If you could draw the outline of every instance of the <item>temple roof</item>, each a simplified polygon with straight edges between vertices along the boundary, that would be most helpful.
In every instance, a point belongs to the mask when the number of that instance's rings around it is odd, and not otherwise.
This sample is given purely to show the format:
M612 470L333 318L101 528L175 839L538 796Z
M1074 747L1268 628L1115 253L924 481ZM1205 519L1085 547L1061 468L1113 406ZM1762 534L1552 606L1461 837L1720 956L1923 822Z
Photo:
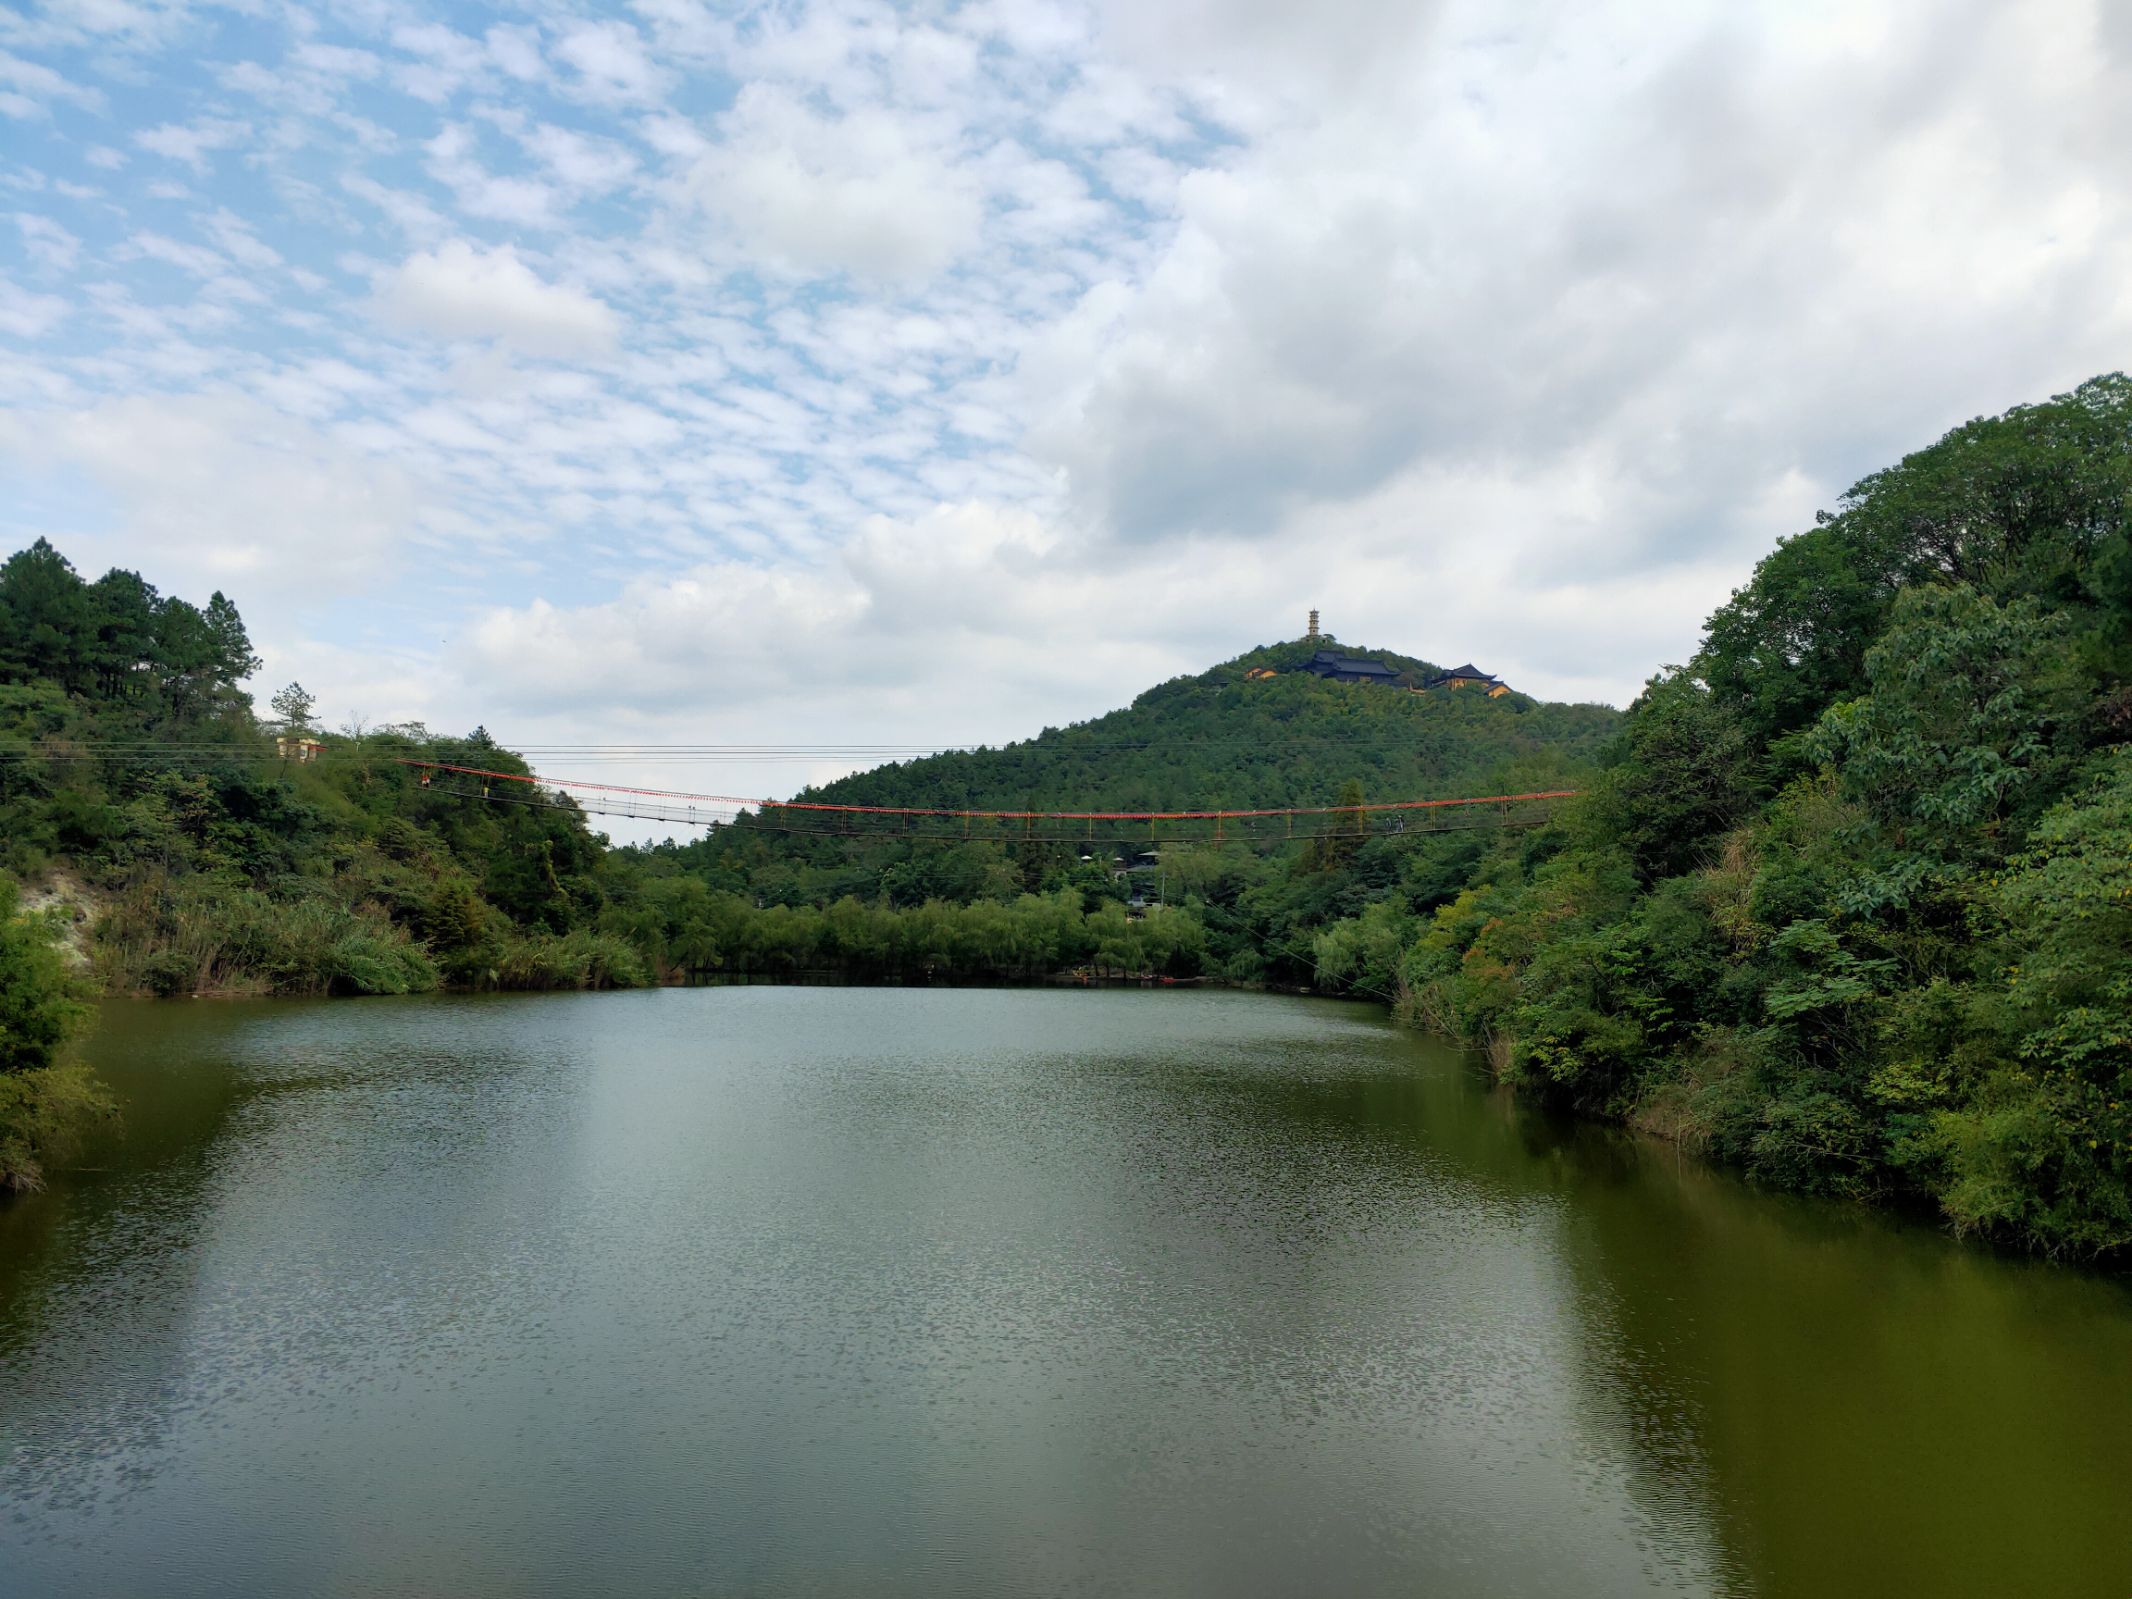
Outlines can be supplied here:
M1395 670L1382 662L1370 659L1345 656L1333 651L1321 650L1315 654L1310 664L1312 668L1338 672L1363 673L1390 676L1397 675Z

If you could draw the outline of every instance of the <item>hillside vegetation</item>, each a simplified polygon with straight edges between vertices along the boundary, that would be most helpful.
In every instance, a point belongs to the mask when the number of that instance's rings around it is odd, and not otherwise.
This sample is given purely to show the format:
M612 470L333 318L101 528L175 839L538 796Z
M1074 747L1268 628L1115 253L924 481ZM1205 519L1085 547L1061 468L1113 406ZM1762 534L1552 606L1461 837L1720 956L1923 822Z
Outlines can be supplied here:
M1653 678L1631 711L1607 771L1542 848L1492 852L1399 962L1407 1012L1488 1046L1501 1074L1524 1090L1685 1139L1789 1188L1931 1199L1957 1224L2053 1251L2106 1255L2132 1244L2132 572L2132 382L2113 375L2049 402L1970 424L1851 489L1834 512L1782 545L1710 621L1698 656Z
M1326 806L1368 800L1460 797L1572 787L1617 728L1620 713L1604 706L1545 704L1515 693L1492 699L1474 690L1439 690L1428 694L1320 679L1300 669L1322 642L1297 641L1261 648L1220 666L1152 688L1126 709L1001 748L946 753L878 768L796 794L796 800L863 806L957 809L1143 811ZM1327 884L1323 858L1265 858L1239 843L1219 850L1194 841L1206 828L1098 826L1078 842L942 844L850 839L781 830L802 819L776 811L742 821L681 855L688 870L770 905L820 906L850 894L910 906L934 897L966 902L1019 889L1049 891L1091 879L1107 883L1111 862L1155 848L1187 887L1178 904L1222 883L1224 907L1247 885L1302 883L1312 898L1359 901L1396 880L1415 840L1401 840L1401 853L1375 852L1361 878ZM1393 652L1360 650L1420 682L1436 668ZM1256 925L1225 962L1288 929ZM1307 959L1285 975L1307 981ZM1077 870L1085 853L1099 871ZM1279 675L1252 681L1255 669Z
M1035 978L1067 970L1312 981L1311 931L1385 902L1376 936L1454 893L1479 848L1472 834L1423 841L1353 836L1271 857L1247 846L1164 846L1151 908L1111 863L1157 842L1148 836L1093 836L1077 844L794 838L752 818L706 842L611 851L574 805L423 783L406 758L524 773L523 763L480 733L452 739L413 725L331 733L311 725L309 696L292 684L263 720L240 685L258 667L241 617L220 594L199 608L118 570L88 581L43 540L0 565L0 871L40 888L56 908L28 915L9 903L0 965L39 1019L0 1062L19 1104L1 1098L0 1180L34 1182L39 1156L94 1095L59 1055L92 987L111 994L379 994L434 988L619 987L701 973L827 971L900 980ZM1148 692L1130 709L1012 747L906 763L829 786L823 795L862 803L1152 806L1317 804L1382 794L1462 793L1567 783L1619 718L1610 710L1344 686L1296 674L1248 683L1254 666L1295 667L1308 647L1283 644ZM70 970L54 943L70 915L90 970ZM315 739L316 761L290 759L281 740Z
M533 987L646 980L641 963L627 947L595 941L591 925L605 901L605 848L570 808L484 807L426 792L396 758L409 755L525 771L483 736L441 740L419 727L388 728L359 737L324 735L324 759L306 765L281 757L275 733L308 734L308 697L293 689L286 726L263 725L239 683L257 668L241 617L219 593L201 610L118 570L86 582L43 540L0 566L0 870L36 882L58 867L96 916L91 945L95 976L113 993L399 993L438 985Z

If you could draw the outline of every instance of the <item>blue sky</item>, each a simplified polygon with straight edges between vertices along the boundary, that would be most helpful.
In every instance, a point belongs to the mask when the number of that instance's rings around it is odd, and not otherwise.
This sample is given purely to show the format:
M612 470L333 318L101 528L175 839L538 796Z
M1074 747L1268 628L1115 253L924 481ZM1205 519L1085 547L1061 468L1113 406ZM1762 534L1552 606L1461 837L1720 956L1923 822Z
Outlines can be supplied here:
M1860 474L1955 423L2125 365L2132 329L2132 13L2094 0L1911 4L1104 3L503 5L70 0L0 14L0 516L11 545L46 533L87 570L121 563L194 598L223 587L251 618L271 685L301 676L333 717L485 724L518 742L969 742L1103 711L1158 679L1298 631L1311 603L1344 638L1488 666L1535 693L1625 701L1767 549ZM726 774L770 793L837 769L833 760Z

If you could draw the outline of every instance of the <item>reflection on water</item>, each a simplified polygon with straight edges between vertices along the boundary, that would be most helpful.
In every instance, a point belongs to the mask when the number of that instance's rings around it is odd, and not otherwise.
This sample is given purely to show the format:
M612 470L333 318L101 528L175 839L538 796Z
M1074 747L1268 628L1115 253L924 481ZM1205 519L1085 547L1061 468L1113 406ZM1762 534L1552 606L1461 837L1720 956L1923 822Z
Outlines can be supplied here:
M724 988L622 995L110 1008L94 1054L131 1101L128 1136L37 1200L0 1211L0 1567L14 1592L1549 1594L2110 1591L2121 1573L2117 1498L2132 1466L2132 1303L2114 1284L1993 1259L1885 1220L1767 1196L1606 1130L1549 1122L1482 1088L1457 1056L1350 1006L1238 995Z

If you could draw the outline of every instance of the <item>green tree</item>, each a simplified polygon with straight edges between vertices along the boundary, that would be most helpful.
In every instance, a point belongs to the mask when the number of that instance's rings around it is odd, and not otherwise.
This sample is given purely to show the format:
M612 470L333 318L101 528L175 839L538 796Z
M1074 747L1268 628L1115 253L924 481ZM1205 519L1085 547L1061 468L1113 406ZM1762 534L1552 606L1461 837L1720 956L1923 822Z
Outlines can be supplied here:
M42 537L29 548L14 555L0 568L0 668L10 681L51 680L77 693L88 687L87 647L94 633L87 590L69 562Z
M271 696L270 707L281 724L291 732L306 732L313 727L312 717L315 704L315 698L298 682L292 682Z
M153 687L156 613L161 601L155 589L136 574L113 569L88 588L86 597L94 636L85 641L87 673L98 695L106 699L130 698L144 687Z
M258 671L262 663L254 652L245 626L236 606L220 590L212 594L203 615L209 670L213 684L227 696L237 696L242 681Z
M2091 1255L2132 1247L2132 747L2120 746L2101 758L2087 787L2042 818L2027 852L1989 884L1985 903L2003 922L2006 965L2000 998L1981 1012L2002 1026L2006 1042L1961 1104L1940 1111L1933 1131L1949 1171L1942 1202L1959 1224L2000 1231L2049 1250Z
M1865 658L1865 673L1873 691L1828 711L1808 746L1838 770L1844 787L1886 821L1901 826L1907 839L1951 852L1974 853L2037 793L2056 790L2071 767L2070 735L2083 699L2066 663L2064 622L2025 597L2006 606L1964 585L1908 589L1893 609L1889 627Z
M2111 373L2052 400L1967 424L1849 489L1836 513L1820 516L1816 527L1785 542L1709 622L1697 669L1761 740L1802 728L1860 683L1866 652L1881 634L1899 595L1911 585L1961 583L2005 601L2029 595L2049 605L2088 608L2106 597L2105 567L2122 551L2132 510L2132 379ZM2117 631L2102 627L2098 640L2114 639Z
M1606 773L1585 811L1601 834L1622 847L1647 881L1669 877L1701 863L1711 854L1718 839L1747 816L1757 796L1752 749L1746 728L1733 708L1690 672L1674 669L1652 678L1627 715L1618 762Z
M1314 840L1309 859L1317 870L1325 872L1343 871L1352 864L1366 836L1368 812L1364 808L1365 792L1360 779L1350 778L1342 784L1332 811L1312 819L1320 830L1320 836Z

